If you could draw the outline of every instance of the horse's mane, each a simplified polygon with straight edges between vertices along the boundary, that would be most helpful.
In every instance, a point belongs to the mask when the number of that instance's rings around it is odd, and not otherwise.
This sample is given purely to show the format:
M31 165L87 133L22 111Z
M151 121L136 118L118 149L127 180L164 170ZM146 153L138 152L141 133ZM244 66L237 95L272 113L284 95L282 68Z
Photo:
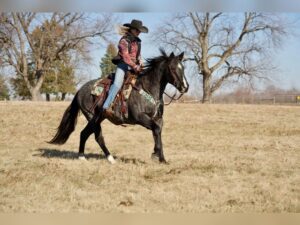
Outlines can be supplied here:
M146 65L145 63L143 74L145 75L152 71L154 71L159 68L159 64L162 62L167 60L168 58L168 56L163 48L159 48L161 55L156 57L146 59Z
M139 74L138 79L138 84L141 84L142 88L148 92L150 93L149 89L154 83L158 83L156 81L161 78L161 74L164 70L164 68L161 68L167 65L165 62L167 62L169 58L164 49L163 48L159 48L160 53L161 53L159 56L151 58L147 58L146 61L145 65L141 74Z

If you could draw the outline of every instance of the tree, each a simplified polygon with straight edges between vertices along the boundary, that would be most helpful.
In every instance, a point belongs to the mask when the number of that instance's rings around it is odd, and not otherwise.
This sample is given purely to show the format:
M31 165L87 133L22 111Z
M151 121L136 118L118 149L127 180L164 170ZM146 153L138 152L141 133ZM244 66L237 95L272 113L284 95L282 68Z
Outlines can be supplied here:
M76 85L74 72L74 68L69 64L62 64L60 67L58 79L58 93L59 91L62 95L61 99L62 101L65 100L65 97L67 93L74 94L76 91Z
M101 72L101 77L103 77L107 75L108 74L115 72L116 68L116 65L113 64L111 60L113 60L111 59L117 55L117 50L114 44L110 43L107 48L104 57L101 58L100 64Z
M111 32L111 25L113 18L109 15L103 14L89 18L83 13L17 13L0 13L0 46L2 46L2 65L13 67L16 72L17 77L23 79L30 94L32 100L40 100L40 91L46 75L46 71L50 68L52 63L60 60L62 56L70 54L74 52L80 53L83 57L87 56L87 52L88 47L92 42L93 38L99 37L106 41ZM32 78L29 71L29 67L32 67Z
M76 88L75 85L74 66L72 65L70 57L65 54L62 54L59 60L54 61L46 67L44 69L44 74L45 78L41 88L41 93L46 93L46 100L50 102L50 94L56 94L58 97L58 93L62 92L62 100L64 100L66 93L74 93ZM26 86L25 80L18 76L10 80L14 88L16 95L20 96L24 99L29 99L31 95ZM36 27L32 33L33 40L35 45L40 45L40 38L42 31L40 27ZM28 67L28 80L32 85L34 81L34 77L35 63L31 63ZM58 33L62 31L59 26L55 25L53 21L51 25L47 20L44 24L48 29ZM45 48L52 48L55 44L55 40L48 37L45 37L49 40L44 40L45 43L43 52L49 51ZM29 53L32 57L31 61L33 61L33 56ZM56 29L50 28L52 27L56 27Z
M76 84L75 79L74 66L68 61L56 61L45 73L45 79L41 88L41 93L46 94L46 100L50 102L50 94L55 94L57 97L60 92L62 95L61 100L65 100L64 99L67 93L75 94L76 90ZM30 99L30 94L22 77L15 77L10 80L16 95L22 97L22 99ZM33 74L29 68L29 79L31 83L33 79Z
M198 75L202 78L203 97L201 102L206 103L211 101L212 94L227 82L239 80L241 77L251 83L256 78L260 79L265 78L269 75L267 71L275 68L270 61L266 60L270 55L272 48L279 46L283 36L287 34L287 27L283 23L284 19L276 15L257 13L231 14L215 13L184 13L177 15L158 29L154 37L166 46L177 49L182 52L184 49L187 56L185 60L192 62Z
M55 94L57 97L60 92L62 95L61 100L64 100L67 93L75 94L76 90L76 86L74 68L69 59L65 59L60 61L55 62L51 68L47 71L46 77L41 89L41 92L46 94L46 97L47 101L50 101L50 94Z
M9 100L9 90L7 86L3 77L4 76L0 76L0 100Z
M31 98L31 95L29 90L28 89L23 77L19 74L15 74L17 75L15 76L10 79L10 83L12 86L15 93L14 92L15 97L18 96L22 98L22 100L27 100ZM27 78L30 83L33 83L34 79L34 75L31 66L29 66L28 69L28 78Z

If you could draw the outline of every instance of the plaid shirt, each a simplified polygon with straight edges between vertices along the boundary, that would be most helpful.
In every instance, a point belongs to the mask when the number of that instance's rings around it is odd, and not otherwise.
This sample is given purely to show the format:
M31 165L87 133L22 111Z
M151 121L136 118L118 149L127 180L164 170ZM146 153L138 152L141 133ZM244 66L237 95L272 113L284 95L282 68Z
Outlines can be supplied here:
M122 38L119 42L118 48L119 50L119 54L122 58L124 62L133 68L140 64L141 60L141 56L140 54L137 58L138 48L138 44L137 40L132 41L131 44L131 51L129 54L128 47L128 41L124 38Z

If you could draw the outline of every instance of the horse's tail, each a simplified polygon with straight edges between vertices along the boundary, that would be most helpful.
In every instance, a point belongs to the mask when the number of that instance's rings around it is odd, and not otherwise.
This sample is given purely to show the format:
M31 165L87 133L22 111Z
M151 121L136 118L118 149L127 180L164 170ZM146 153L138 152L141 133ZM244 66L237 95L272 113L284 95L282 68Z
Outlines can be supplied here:
M57 132L51 141L47 142L51 144L56 144L61 145L65 143L68 139L70 135L74 130L77 122L77 118L79 111L80 108L79 107L77 99L77 93L69 107L65 111L59 126L58 125Z

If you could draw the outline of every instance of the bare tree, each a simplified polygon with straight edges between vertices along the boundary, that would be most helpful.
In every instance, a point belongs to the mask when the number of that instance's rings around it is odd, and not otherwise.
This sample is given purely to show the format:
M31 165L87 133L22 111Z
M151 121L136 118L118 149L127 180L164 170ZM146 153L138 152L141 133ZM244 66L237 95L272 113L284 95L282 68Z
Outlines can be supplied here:
M284 24L284 19L277 15L250 12L242 14L206 13L186 13L174 15L174 17L156 30L154 37L159 42L179 51L185 51L187 56L185 60L193 62L199 75L202 79L203 89L203 94L202 103L210 102L213 93L228 81L237 80L241 78L245 79L250 82L257 78L265 78L269 75L268 70L276 68L270 62L269 58L271 50L280 45L283 36L287 34L287 28Z
M22 77L24 80L33 100L40 100L40 92L45 76L47 68L56 60L60 60L62 56L74 52L79 53L83 56L87 56L88 47L96 37L106 40L111 34L113 17L108 14L100 14L90 17L82 13L0 13L0 41L2 60L1 62L2 66L12 66L18 75ZM34 81L29 76L28 67L34 65Z

